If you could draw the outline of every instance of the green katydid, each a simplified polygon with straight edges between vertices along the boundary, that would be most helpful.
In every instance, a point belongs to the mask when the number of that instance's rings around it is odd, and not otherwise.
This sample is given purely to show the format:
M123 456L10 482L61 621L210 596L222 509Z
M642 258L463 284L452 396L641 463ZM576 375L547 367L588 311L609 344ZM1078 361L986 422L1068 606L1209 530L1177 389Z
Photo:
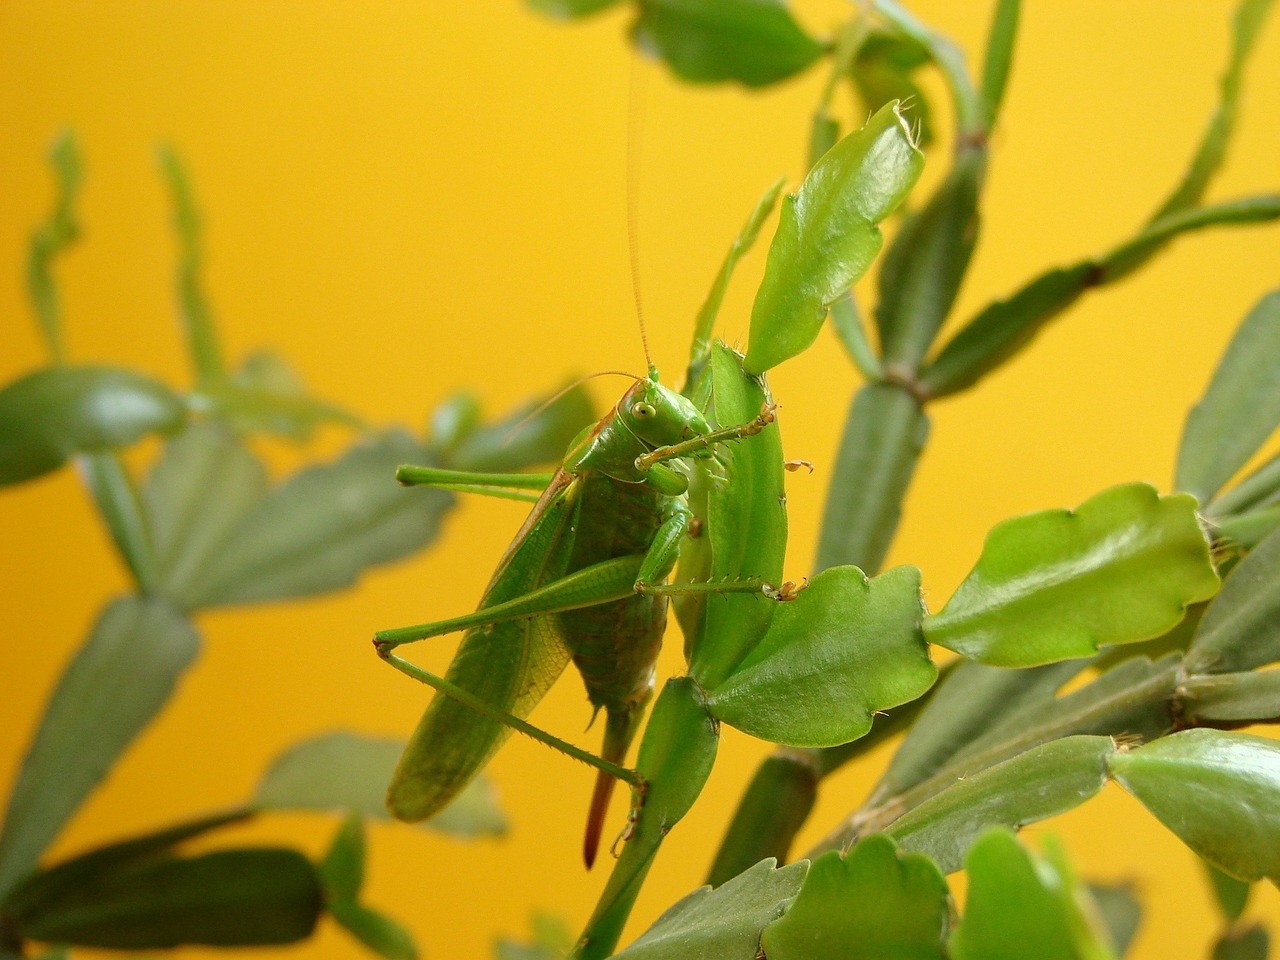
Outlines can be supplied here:
M596 854L608 801L618 777L637 785L635 775L620 767L654 689L654 665L665 629L668 595L690 591L760 591L783 600L791 593L754 579L724 584L665 586L692 516L686 504L687 476L670 462L687 457L714 461L714 445L756 434L775 419L771 403L749 422L714 431L692 401L661 384L653 366L598 423L581 432L554 475L479 474L410 467L399 470L400 481L510 496L538 485L546 486L498 566L475 614L377 633L378 653L399 669L447 695L435 697L406 748L388 792L389 808L400 819L421 820L443 807L486 763L514 727L563 750L568 746L519 722L546 692L571 658L580 671L593 707L606 713L600 759L571 747L565 752L600 767L584 838L584 857L589 867ZM467 632L443 681L391 653L396 645L459 630Z

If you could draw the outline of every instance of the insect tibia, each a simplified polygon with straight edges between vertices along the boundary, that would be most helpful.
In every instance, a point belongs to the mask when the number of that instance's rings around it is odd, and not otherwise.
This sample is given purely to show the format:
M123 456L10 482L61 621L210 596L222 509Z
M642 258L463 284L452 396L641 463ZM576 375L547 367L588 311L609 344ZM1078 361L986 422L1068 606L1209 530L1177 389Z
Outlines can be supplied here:
M647 471L655 464L668 459L692 455L717 443L733 441L760 433L764 428L776 420L777 405L771 401L766 401L756 417L746 423L722 429L672 445L658 448L635 459L635 467L642 471Z
M797 588L794 583L785 584L781 587L776 587L762 578L736 578L730 579L669 584L647 584L637 585L637 592L657 596L686 596L702 594L759 593L771 599L791 599L802 587Z

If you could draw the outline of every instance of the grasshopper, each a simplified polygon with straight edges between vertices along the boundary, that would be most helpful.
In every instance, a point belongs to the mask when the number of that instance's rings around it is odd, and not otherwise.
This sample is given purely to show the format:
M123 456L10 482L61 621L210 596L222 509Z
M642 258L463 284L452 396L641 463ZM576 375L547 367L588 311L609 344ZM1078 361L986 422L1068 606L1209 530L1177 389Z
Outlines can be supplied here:
M788 593L756 579L713 584L667 585L682 540L694 519L686 501L689 480L679 461L689 458L706 462L715 474L715 445L756 435L774 420L774 404L766 403L754 420L715 430L690 399L662 385L652 363L647 377L638 379L604 417L577 437L554 474L483 474L404 466L396 474L402 483L431 485L535 501L532 510L499 562L475 614L377 633L376 651L396 669L439 690L407 744L388 791L388 807L400 820L419 821L439 811L479 772L515 728L599 769L586 824L583 853L588 868L594 862L612 789L619 778L644 793L637 775L621 766L654 690L655 663L665 629L669 596L689 593L758 591L783 600ZM538 730L524 720L571 659L582 676L592 709L606 713L602 750L598 757ZM466 633L444 679L429 673L393 653L398 645L465 629Z

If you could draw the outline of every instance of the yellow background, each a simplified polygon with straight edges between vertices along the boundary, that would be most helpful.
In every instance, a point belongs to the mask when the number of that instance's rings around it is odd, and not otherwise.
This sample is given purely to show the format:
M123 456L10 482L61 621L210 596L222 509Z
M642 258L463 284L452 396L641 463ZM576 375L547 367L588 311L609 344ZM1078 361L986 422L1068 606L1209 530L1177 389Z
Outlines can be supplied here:
M28 234L51 199L42 152L60 126L74 126L87 156L83 246L59 266L72 359L136 365L176 385L187 382L172 305L170 211L151 159L155 141L171 139L187 159L207 222L208 284L230 356L263 346L285 353L317 391L382 422L422 423L426 411L459 387L474 386L495 413L575 372L644 366L629 294L625 196L629 67L620 12L567 28L534 17L517 2L4 1L0 9L0 380L7 381L44 360L20 284ZM892 561L920 564L935 609L965 574L991 524L1015 512L1075 504L1107 485L1140 478L1167 488L1181 423L1240 316L1279 278L1280 230L1272 227L1189 237L1138 277L1089 298L980 389L939 404ZM958 312L963 317L1044 267L1107 248L1140 223L1176 179L1211 109L1228 42L1228 0L1081 0L1028 4L985 204L985 235ZM403 736L417 719L424 693L376 661L367 644L371 630L470 610L523 509L486 500L457 511L438 550L369 575L355 592L298 604L202 615L205 651L175 700L79 814L53 850L58 855L244 798L269 757L302 736L339 727ZM816 70L766 93L683 87L649 69L637 162L641 279L655 357L667 372L680 368L692 316L729 240L764 186L780 174L799 177L809 114L824 76ZM514 825L509 840L468 846L399 825L373 829L368 898L409 922L429 957L483 958L495 933L520 934L534 908L562 914L577 928L605 878L583 873L577 854L590 773L532 743L512 742L491 767ZM0 495L1 788L8 784L51 684L104 601L127 582L70 470ZM1136 957L1200 957L1216 923L1192 856L1130 798L1111 786L1098 801L1027 833L1060 832L1086 876L1139 879L1148 909ZM791 576L807 574L836 436L855 380L831 336L772 377L788 455L816 461L817 473L790 479ZM764 748L729 730L708 791L664 851L639 904L632 935L702 878L725 818ZM1280 25L1272 18L1249 73L1241 127L1213 196L1219 199L1280 186ZM977 52L990 4L917 0L912 9ZM859 801L884 756L829 783L807 841ZM542 726L575 737L588 718L579 683L567 677L533 717ZM324 817L277 817L243 832L258 839L290 839L318 854L332 826ZM742 339L760 252L745 263L723 314L722 334ZM329 926L294 956L361 956L342 933ZM810 28L823 31L848 13L841 0L809 0L798 11ZM1250 908L1280 931L1280 895L1266 886ZM417 655L432 670L447 664L451 640ZM593 389L603 403L617 387L607 379ZM332 431L318 448L333 453L343 437ZM674 641L662 667L678 670Z

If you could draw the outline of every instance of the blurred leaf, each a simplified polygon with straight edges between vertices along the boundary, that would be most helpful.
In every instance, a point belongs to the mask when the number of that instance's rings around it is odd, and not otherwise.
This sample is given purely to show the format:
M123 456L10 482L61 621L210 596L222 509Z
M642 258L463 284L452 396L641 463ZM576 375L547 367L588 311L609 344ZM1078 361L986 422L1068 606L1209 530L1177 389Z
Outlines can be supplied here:
M395 920L375 910L351 900L334 900L327 905L327 910L336 921L361 943L378 956L393 960L417 960L419 954L410 933Z
M568 19L586 16L618 4L622 0L527 0L531 8L539 12L555 18Z
M83 455L79 461L82 475L115 545L133 576L139 592L148 595L157 592L160 576L150 530L134 481L120 456L112 452Z
M448 397L431 412L428 433L428 446L439 454L446 464L453 462L453 452L464 438L476 430L481 425L481 408L479 399L471 392L463 391Z
M180 319L186 335L191 364L198 384L203 388L220 383L226 379L226 367L218 341L212 312L201 287L200 272L202 267L201 220L184 166L174 149L168 145L161 145L157 151L157 163L170 191L173 213L173 224L179 250L176 278L176 288Z
M1210 863L1202 860L1202 864L1220 910L1228 925L1234 925L1242 916L1248 901L1252 887L1249 883L1239 880L1224 873Z
M915 71L931 62L929 50L917 40L907 36L878 30L866 38L851 66L850 76L867 114L874 113L892 101L901 101L912 122L918 125L917 146L926 150L934 140L933 111L927 96L912 76Z
M1147 484L1127 484L1099 493L1073 511L1053 509L1005 521L991 529L977 565L939 613L924 620L925 639L986 663L1005 666L1025 666L1090 655L1102 644L1135 642L1162 634L1183 618L1188 605L1215 595L1219 584L1192 496L1161 496Z
M1222 80L1218 108L1210 122L1182 181L1151 219L1155 222L1172 213L1189 208L1199 202L1208 184L1221 165L1234 125L1238 106L1243 68L1258 36L1270 6L1270 0L1242 0L1235 14L1231 56Z
M754 960L758 956L760 936L765 927L779 916L788 901L798 893L809 868L807 860L777 868L773 860L766 860L717 888L702 887L676 903L626 949L617 954L618 960L697 960L714 957L718 960Z
M353 810L343 819L323 859L316 867L327 898L330 902L342 900L356 901L363 886L366 851L363 816L358 810Z
M471 429L459 437L449 454L448 465L455 469L482 472L507 472L547 463L559 463L580 431L597 420L589 394L580 382L573 385L554 400L536 399L519 407L492 424Z
M997 764L956 780L953 784L891 822L886 831L904 850L922 853L932 859L945 874L959 869L971 844L982 833L992 827L1020 827L1070 810L1099 793L1107 778L1106 759L1116 751L1110 736L1071 736L1046 743Z
M1188 677L1178 688L1178 702L1184 719L1189 725L1226 726L1269 721L1280 717L1280 669Z
M921 387L928 396L939 397L965 389L1021 351L1041 329L1090 289L1116 281L1142 265L1180 234L1211 226L1265 222L1280 216L1280 197L1262 196L1176 214L1149 226L1132 239L1100 257L1084 260L1069 267L1053 269L1031 281L1009 298L991 303L968 322L943 348L922 374Z
M1265 929L1260 925L1254 925L1238 930L1231 930L1223 934L1214 947L1211 960L1266 960L1269 956L1269 937Z
M1187 674L1245 671L1280 660L1280 534L1276 531L1260 543L1228 575L1221 590L1205 612L1186 658Z
M869 581L856 567L832 568L818 575L795 600L779 605L763 638L725 681L707 692L707 706L716 718L763 740L795 746L832 746L857 739L870 731L873 713L919 698L932 684L937 674L919 629L923 610L918 569L904 565Z
M978 203L986 172L986 146L968 145L958 151L946 178L921 210L910 213L885 253L877 280L879 298L875 312L885 366L913 377L953 305L977 240L980 225Z
M772 212L785 183L785 178L779 178L760 197L748 219L730 246L696 319L694 337L691 345L689 366L686 376L686 384L694 384L710 355L712 338L715 322L733 272L739 259L753 246L764 223Z
M1122 957L1128 952L1142 920L1142 906L1136 895L1133 885L1127 883L1111 884L1090 883L1088 887L1089 895L1097 908L1100 920L1108 933L1111 945L1117 957Z
M169 440L151 471L141 496L161 577L161 592L189 609L200 583L202 570L214 563L243 517L265 497L269 485L266 470L257 458L224 426L209 422L195 422Z
M816 339L831 303L841 296L870 266L884 241L877 225L904 200L923 168L923 159L894 103L875 113L863 129L845 137L814 166L797 192L784 197L779 223L769 250L765 272L753 306L745 369L757 375L802 352Z
M170 433L181 426L187 415L181 398L158 382L123 369L95 366L45 368L28 374L0 390L0 485L27 480L60 467L72 454L94 452L128 446L150 432Z
M704 471L696 470L695 481L703 486L691 490L690 506L706 522L703 534L682 544L678 578L690 580L734 580L757 577L779 585L787 535L782 444L780 431L772 425L755 436L721 447L716 454L729 484L706 479ZM681 605L681 624L685 630L690 673L706 689L717 688L765 634L778 605L756 593L694 598L699 602ZM741 357L721 343L715 344L710 361L711 416L719 427L745 423L758 415L769 396L766 385L743 370ZM697 563L709 564L706 568L693 566Z
M1110 960L1114 955L1091 928L1076 899L1076 888L1056 865L1032 856L1008 830L991 830L974 845L966 861L969 885L964 918L949 940L949 953L954 960L1022 960L1028 956L1042 960Z
M980 95L986 111L986 122L988 131L995 126L1003 99L1011 67L1021 5L1021 0L998 0L988 36Z
M438 534L441 515L453 499L443 491L402 489L393 479L397 465L407 462L429 462L429 453L404 433L393 432L355 445L336 463L306 468L273 490L242 518L204 568L189 600L193 606L202 607L314 595L350 585L368 567L404 557L430 542Z
M55 178L55 195L53 207L44 222L38 226L31 236L27 266L27 291L54 362L62 362L65 352L62 330L62 312L56 285L53 280L51 268L57 257L76 242L80 233L74 210L82 179L82 165L74 134L65 130L55 139L49 151L48 161Z
M520 943L506 939L495 942L495 957L499 960L562 960L570 951L574 942L574 935L562 918L535 912L531 922L533 937L529 943Z
M365 426L358 417L334 405L308 394L303 383L281 358L268 352L258 352L248 356L239 370L230 378L204 384L200 395L213 415L246 432L264 432L282 435L299 441L309 439L320 424L331 422L357 428Z
M194 660L200 641L191 624L163 600L125 596L107 606L85 644L63 672L47 706L11 794L0 840L0 897L36 865L39 857L129 744L167 702L179 677Z
M846 857L833 850L812 863L801 890L781 917L764 930L760 945L770 960L883 960L890 957L908 957L912 960L945 960L943 945L949 919L950 893L941 873L926 857L910 854L900 856L891 838L879 835L861 840Z
M1280 289L1263 297L1239 326L1218 366L1205 393L1188 415L1179 452L1175 488L1194 494L1205 505L1247 461L1280 424Z
M306 858L296 851L276 848L254 848L219 851L191 858L162 858L131 863L117 870L106 871L54 901L16 915L16 922L23 935L36 940L121 949L149 949L191 944L223 946L271 945L296 942L311 934L323 905L316 873Z
M804 69L821 55L823 47L797 24L783 0L639 0L639 15L632 29L632 40L640 50L664 61L679 79L697 83L735 81L749 87L770 85Z
M1280 885L1280 745L1272 740L1246 734L1195 729L1185 730L1108 758L1112 775L1197 854L1232 877L1250 881L1266 877Z
M253 804L264 809L306 809L355 811L366 817L390 819L385 803L386 788L405 745L402 740L365 737L345 732L333 732L300 742L276 758L257 788ZM483 776L470 783L452 804L425 824L435 829L465 838L506 833L507 821L497 805L493 786Z
M1220 518L1268 507L1280 503L1280 453L1269 459L1234 486L1217 497L1203 511L1216 520Z

